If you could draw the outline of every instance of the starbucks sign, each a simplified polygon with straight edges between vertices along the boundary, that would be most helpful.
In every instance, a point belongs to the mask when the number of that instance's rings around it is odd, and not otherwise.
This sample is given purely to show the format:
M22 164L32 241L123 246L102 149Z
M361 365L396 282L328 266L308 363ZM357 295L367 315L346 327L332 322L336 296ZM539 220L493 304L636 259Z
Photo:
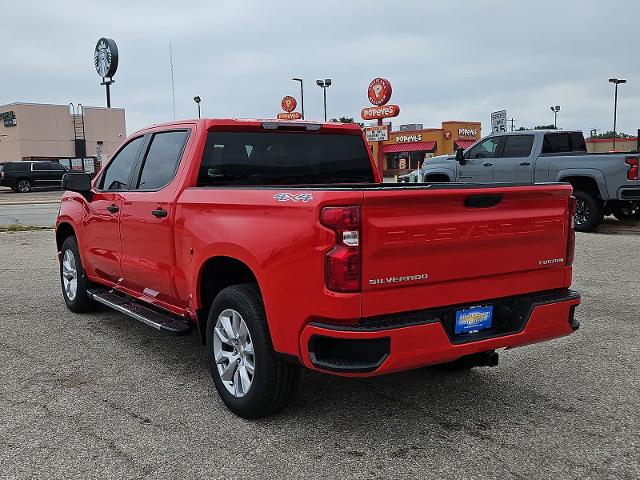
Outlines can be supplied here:
M117 46L114 40L107 38L100 38L97 43L94 52L94 65L99 76L103 78L111 78L116 72L118 65L118 51Z

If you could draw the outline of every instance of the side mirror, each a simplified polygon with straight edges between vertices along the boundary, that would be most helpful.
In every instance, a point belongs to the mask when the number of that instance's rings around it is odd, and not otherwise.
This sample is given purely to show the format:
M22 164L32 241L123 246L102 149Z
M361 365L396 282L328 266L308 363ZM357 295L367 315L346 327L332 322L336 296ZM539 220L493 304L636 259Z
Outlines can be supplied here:
M80 172L76 173L64 173L62 180L62 189L77 192L83 194L85 194L91 191L91 177L89 173Z
M464 157L464 152L462 148L457 148L456 151L456 160L460 165L464 165L466 162L466 161Z

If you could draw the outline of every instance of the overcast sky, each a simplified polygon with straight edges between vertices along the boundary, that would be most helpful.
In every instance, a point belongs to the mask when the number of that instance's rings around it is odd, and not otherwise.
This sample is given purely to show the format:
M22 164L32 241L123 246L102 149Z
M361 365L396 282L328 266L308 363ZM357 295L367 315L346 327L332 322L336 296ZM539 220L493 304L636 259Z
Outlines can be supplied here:
M518 127L554 123L550 105L561 105L558 122L560 128L611 130L613 121L613 86L606 81L611 76L629 79L619 90L618 130L633 134L640 125L640 64L637 51L640 1L427 1L324 0L320 2L263 0L245 1L88 1L38 1L2 2L2 46L0 50L0 105L16 101L66 104L105 105L105 93L93 65L93 50L98 37L113 37L120 51L120 63L112 90L112 106L125 107L128 133L148 125L173 119L168 44L173 44L176 118L192 118L197 115L193 95L202 96L203 115L211 117L273 117L280 109L280 99L289 93L299 99L299 87L290 77L301 76L305 82L305 112L308 119L322 119L322 94L314 80L327 77L334 82L327 92L329 117L346 115L358 118L361 109L367 105L366 86L376 75L389 79L393 86L392 102L401 105L401 115L393 123L422 123L427 127L439 127L442 120L482 121L484 135L490 131L490 112L504 108Z

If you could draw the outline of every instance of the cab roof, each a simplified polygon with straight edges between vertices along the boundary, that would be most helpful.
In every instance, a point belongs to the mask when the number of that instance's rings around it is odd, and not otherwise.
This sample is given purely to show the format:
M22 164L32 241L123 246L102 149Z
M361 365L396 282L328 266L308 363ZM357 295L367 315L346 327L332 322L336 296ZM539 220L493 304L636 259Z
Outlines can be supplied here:
M355 123L327 122L320 122L308 120L253 119L226 119L205 118L201 119L193 119L167 122L153 125L137 131L131 135L134 135L151 131L162 130L174 127L178 128L190 125L196 125L201 126L205 131L217 127L225 127L227 128L236 126L240 128L252 127L255 128L262 128L266 130L303 130L312 131L335 132L343 131L353 133L362 131L359 125Z

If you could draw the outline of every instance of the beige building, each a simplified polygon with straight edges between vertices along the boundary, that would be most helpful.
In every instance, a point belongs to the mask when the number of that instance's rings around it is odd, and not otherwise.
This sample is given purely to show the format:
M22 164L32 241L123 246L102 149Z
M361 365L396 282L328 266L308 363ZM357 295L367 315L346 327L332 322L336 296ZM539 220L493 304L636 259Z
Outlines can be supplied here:
M590 153L605 153L613 150L613 139L600 139L588 138L586 141L587 151ZM630 137L628 138L616 138L616 142L615 151L626 152L635 152L638 148L638 137Z
M126 138L125 109L97 107L24 103L18 102L0 106L0 163L15 160L58 159L67 158L93 157L104 163Z

